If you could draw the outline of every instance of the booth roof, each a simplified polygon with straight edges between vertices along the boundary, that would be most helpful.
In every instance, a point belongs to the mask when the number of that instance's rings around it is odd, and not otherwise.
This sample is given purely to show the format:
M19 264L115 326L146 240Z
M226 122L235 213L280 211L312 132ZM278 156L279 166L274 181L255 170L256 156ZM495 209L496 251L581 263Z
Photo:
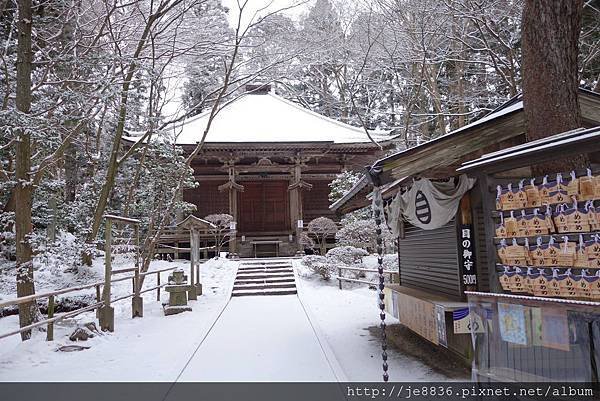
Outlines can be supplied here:
M483 117L470 124L417 146L398 152L377 161L369 167L371 174L379 176L383 185L420 174L429 170L444 172L448 175L457 174L456 169L460 167L465 158L487 147L524 134L525 130L522 96L520 93ZM583 120L590 126L598 125L600 121L599 105L600 101L600 95L580 87L579 92L580 106ZM356 184L361 188L354 188L345 196L329 208L336 210L348 209L345 204L351 202L356 203L347 212L368 204L368 199L363 199L359 202L353 202L354 198L364 193L367 185L367 180L363 179Z
M340 122L311 111L272 93L245 93L230 102L225 104L217 114L213 121L206 139L206 143L263 143L296 142L324 142L340 144L363 143L369 143L369 139L363 129ZM188 119L182 123L175 124L169 128L171 135L176 138L176 144L187 145L193 145L200 141L209 119L210 110ZM373 131L369 132L375 141L384 142L391 139L386 131ZM130 136L127 140L135 141L136 137Z
M494 152L486 154L477 159L466 162L456 171L461 172L497 172L557 159L583 153L600 152L600 126L587 129L577 129L561 133Z

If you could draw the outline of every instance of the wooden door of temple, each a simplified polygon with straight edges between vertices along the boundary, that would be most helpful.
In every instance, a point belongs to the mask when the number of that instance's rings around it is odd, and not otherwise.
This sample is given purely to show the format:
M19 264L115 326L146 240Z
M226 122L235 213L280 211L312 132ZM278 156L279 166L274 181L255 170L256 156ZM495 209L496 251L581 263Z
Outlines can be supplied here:
M288 181L261 181L259 182L244 182L244 191L239 193L238 206L238 211L239 231L243 233L280 233L290 231Z

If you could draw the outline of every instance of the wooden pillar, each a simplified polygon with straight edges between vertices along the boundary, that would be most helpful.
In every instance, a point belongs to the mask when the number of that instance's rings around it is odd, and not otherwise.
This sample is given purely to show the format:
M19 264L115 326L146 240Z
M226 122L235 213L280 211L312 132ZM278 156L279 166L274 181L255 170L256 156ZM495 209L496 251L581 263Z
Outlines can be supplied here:
M291 173L291 179L289 188L290 226L293 234L295 232L295 242L296 252L299 253L303 251L300 241L300 236L301 232L297 222L302 219L302 206L300 192L300 188L297 184L300 182L301 176L301 167L299 162L297 159L295 165Z
M298 253L302 252L303 248L300 242L300 239L303 229L299 226L298 221L303 219L302 194L303 189L311 190L312 185L301 180L301 171L303 159L300 157L295 158L295 164L291 173L291 183L288 188L290 201L290 216L292 232L295 233L295 239L296 249Z
M238 220L237 203L238 192L236 188L232 186L229 190L229 208L230 214L233 218L233 221L237 224ZM237 235L235 232L229 242L229 251L231 255L235 256L237 253Z
M190 230L190 269L189 280L191 286L192 286L190 291L188 291L188 300L197 300L197 295L201 295L201 286L200 289L200 293L198 293L198 288L196 283L199 283L199 277L195 279L196 271L197 273L200 257L199 253L200 241L200 235L198 229L192 227Z
M219 191L228 191L229 209L229 213L233 218L233 220L237 226L238 219L237 204L238 192L243 192L244 187L235 181L237 173L235 169L235 159L231 159L224 162L225 167L228 169L228 174L229 178L228 182L220 186L219 187ZM232 237L229 242L229 251L230 255L235 256L237 255L237 242L236 233L234 232Z

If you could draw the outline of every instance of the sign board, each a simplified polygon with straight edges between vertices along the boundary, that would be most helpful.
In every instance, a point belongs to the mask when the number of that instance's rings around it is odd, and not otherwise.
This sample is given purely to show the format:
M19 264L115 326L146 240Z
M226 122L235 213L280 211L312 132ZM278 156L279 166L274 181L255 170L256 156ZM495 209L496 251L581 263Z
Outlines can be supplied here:
M399 318L398 303L398 293L392 291L391 295L392 301L392 305L391 312L394 317L398 319Z
M297 228L302 228L304 227L303 220L297 220Z
M434 304L402 293L398 293L398 306L399 322L424 338L437 345L438 343L438 328Z
M480 317L476 314L470 313L468 308L463 308L453 311L453 316L454 334L468 334L473 332L478 333L484 332L484 328L483 323Z
M458 249L459 263L463 285L468 286L477 286L477 281L476 263L475 254L475 244L474 233L472 224L461 224L460 228Z
M439 344L447 348L447 338L446 329L445 314L445 310L444 306L440 305L435 305L435 309L437 324L437 328L438 340Z

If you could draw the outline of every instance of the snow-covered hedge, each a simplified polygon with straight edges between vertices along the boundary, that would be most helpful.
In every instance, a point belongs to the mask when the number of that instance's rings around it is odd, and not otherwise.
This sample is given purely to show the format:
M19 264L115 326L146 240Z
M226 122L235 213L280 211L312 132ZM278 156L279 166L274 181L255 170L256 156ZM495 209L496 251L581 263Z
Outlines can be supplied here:
M329 250L326 255L327 259L332 263L336 264L353 265L358 265L362 263L362 258L369 254L366 250L352 246L339 246Z

